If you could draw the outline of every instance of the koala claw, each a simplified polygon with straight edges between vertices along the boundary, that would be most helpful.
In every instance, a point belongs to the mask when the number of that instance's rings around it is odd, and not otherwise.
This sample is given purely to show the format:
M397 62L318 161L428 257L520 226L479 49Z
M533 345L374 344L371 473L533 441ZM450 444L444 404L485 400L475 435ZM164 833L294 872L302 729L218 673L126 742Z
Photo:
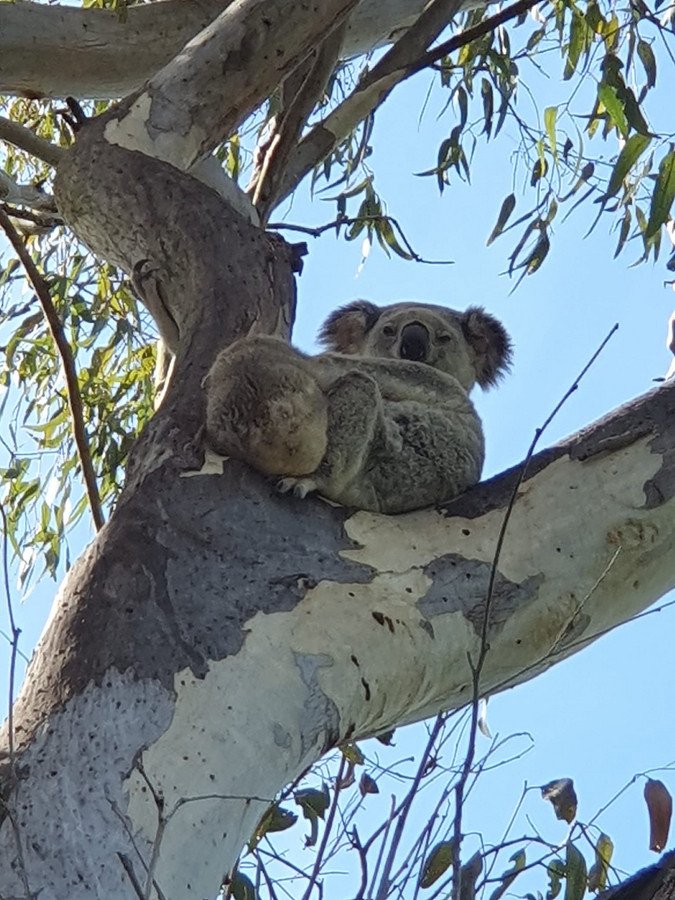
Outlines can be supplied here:
M310 493L317 489L316 483L313 479L305 477L295 478L297 477L284 477L279 480L277 487L280 493L291 493L298 498L303 499Z

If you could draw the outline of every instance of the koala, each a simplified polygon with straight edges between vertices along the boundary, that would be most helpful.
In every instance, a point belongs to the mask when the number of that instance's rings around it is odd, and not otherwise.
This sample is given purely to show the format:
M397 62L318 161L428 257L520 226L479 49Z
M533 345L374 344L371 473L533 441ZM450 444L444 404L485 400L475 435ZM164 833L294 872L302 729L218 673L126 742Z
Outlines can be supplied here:
M282 476L280 488L302 497L314 491L344 506L390 514L414 510L450 500L479 481L485 454L482 424L468 395L476 382L488 389L509 369L512 354L510 338L502 325L478 306L462 312L422 303L398 303L381 308L360 299L330 314L318 337L328 351L317 356L303 355L278 338L257 336L241 338L219 354L204 382L207 393L206 440L216 452L246 461L264 474Z

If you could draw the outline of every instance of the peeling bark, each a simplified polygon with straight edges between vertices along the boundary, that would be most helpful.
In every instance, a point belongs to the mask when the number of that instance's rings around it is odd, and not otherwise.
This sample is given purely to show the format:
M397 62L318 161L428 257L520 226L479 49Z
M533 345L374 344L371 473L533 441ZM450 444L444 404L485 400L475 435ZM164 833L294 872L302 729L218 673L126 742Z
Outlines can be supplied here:
M163 406L137 441L121 501L108 523L67 576L15 707L15 759L5 757L3 794L8 812L0 829L0 896L24 896L18 867L43 900L107 897L136 899L149 877L166 899L215 897L222 877L276 792L332 746L467 703L472 693L468 655L476 656L495 542L517 473L507 472L440 509L389 517L278 496L273 485L243 464L205 454L199 435L205 412L201 380L221 346L250 329L289 335L294 306L295 249L237 216L215 193L168 164L106 142L102 121L86 127L60 166L56 190L61 212L89 246L131 274L144 266L175 329L176 371ZM520 492L499 566L481 687L488 694L530 678L660 598L675 582L675 383L668 383L534 459Z

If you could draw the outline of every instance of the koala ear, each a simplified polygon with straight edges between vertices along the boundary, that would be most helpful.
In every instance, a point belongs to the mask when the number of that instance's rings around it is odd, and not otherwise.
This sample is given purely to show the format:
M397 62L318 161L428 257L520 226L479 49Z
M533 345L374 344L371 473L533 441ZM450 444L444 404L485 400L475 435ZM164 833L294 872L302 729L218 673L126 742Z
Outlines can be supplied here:
M484 311L482 307L469 307L460 319L464 336L475 353L476 380L482 388L486 389L496 384L509 369L512 361L512 345L508 333L498 320Z
M318 341L330 350L346 354L358 354L362 349L365 337L369 330L374 326L381 314L381 310L373 304L364 300L357 300L340 308L331 314L324 323L318 335Z

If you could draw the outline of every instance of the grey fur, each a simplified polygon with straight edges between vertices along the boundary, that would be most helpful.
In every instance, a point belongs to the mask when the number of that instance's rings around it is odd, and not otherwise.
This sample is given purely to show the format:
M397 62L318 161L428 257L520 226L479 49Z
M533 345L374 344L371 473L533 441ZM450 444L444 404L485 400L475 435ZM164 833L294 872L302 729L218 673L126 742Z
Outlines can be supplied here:
M207 377L207 439L215 450L247 461L265 473L283 475L280 487L302 497L313 490L343 505L386 513L399 513L443 502L455 497L479 480L484 458L484 442L481 422L467 394L477 381L485 388L495 383L510 364L511 346L507 333L498 321L476 306L463 313L426 304L401 303L382 308L359 300L329 315L319 338L332 352L309 358L273 337L245 337L220 354Z

